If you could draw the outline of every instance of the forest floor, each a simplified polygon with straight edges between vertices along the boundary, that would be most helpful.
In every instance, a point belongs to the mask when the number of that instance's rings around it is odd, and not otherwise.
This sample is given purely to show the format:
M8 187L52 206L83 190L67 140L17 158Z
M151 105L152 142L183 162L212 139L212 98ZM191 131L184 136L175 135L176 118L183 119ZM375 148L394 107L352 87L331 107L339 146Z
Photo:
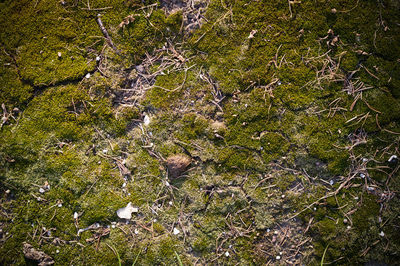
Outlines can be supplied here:
M321 265L394 265L400 261L400 163L400 2L395 0L268 1L254 0L118 0L6 1L0 2L0 105L0 264L81 265Z

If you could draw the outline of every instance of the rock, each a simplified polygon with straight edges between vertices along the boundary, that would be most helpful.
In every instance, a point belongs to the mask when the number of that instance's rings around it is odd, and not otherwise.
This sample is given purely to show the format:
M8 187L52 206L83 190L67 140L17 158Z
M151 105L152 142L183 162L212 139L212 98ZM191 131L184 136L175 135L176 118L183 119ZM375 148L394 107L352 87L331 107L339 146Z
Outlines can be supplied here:
M38 266L52 265L54 264L54 260L48 255L43 252L36 249L31 245L25 242L24 244L23 242L23 253L25 257L25 258L38 262Z
M175 178L179 177L180 175L186 171L191 162L191 158L183 154L176 154L178 155L174 155L167 158L167 165L170 177Z

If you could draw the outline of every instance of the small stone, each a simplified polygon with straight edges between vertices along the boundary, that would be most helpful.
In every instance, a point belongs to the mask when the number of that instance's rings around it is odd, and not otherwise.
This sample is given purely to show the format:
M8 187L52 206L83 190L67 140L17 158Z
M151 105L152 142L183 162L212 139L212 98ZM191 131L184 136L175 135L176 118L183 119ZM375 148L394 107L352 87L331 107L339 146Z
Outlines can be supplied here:
M281 258L282 257L278 255L277 257L276 255L276 260L280 260Z
M169 173L172 178L176 178L186 171L191 162L191 158L186 155L182 154L176 154L178 155L174 155L167 158L167 165Z
M145 126L148 126L150 123L150 117L147 115L145 115L143 122Z
M173 229L173 234L176 235L178 235L180 232L180 230L176 228Z
M337 12L338 11L334 8L332 8L331 11L332 14L336 14Z

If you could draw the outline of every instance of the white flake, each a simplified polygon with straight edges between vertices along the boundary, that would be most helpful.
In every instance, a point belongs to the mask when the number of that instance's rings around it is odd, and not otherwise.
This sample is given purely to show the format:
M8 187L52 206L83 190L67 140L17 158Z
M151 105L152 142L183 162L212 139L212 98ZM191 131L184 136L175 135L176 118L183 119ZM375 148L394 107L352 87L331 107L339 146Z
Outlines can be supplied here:
M392 161L397 159L398 157L396 155L392 155L388 160L388 162L392 162Z
M127 219L131 219L132 217L132 212L137 212L138 210L138 208L132 206L131 202L129 202L126 207L121 208L117 210L117 214L119 218Z
M147 115L146 114L143 121L145 126L148 126L150 123L150 117Z
M180 230L175 227L173 230L173 234L176 235L178 235L180 232Z

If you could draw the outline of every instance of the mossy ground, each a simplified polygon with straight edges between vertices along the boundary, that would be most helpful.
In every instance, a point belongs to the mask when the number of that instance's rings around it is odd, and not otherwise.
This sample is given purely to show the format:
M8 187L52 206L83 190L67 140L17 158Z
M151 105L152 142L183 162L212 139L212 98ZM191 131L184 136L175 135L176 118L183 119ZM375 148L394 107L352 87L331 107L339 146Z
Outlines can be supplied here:
M286 1L205 1L201 28L186 32L189 6L181 4L182 10L163 10L164 1L42 1L6 1L1 3L0 101L3 119L0 134L0 180L1 184L0 251L2 264L25 264L21 243L26 241L54 258L57 264L113 265L121 259L122 264L152 265L193 264L319 264L326 249L325 262L344 265L365 263L372 260L393 264L399 262L399 165L396 160L388 161L394 154L399 158L400 106L400 9L397 1ZM178 153L189 154L193 162L180 179L169 178L165 158ZM118 218L115 211L130 202L140 210L128 224ZM96 22L98 12L118 51L109 47ZM42 194L38 191L48 183L51 188ZM93 228L78 235L78 229ZM146 116L151 123L142 123Z

